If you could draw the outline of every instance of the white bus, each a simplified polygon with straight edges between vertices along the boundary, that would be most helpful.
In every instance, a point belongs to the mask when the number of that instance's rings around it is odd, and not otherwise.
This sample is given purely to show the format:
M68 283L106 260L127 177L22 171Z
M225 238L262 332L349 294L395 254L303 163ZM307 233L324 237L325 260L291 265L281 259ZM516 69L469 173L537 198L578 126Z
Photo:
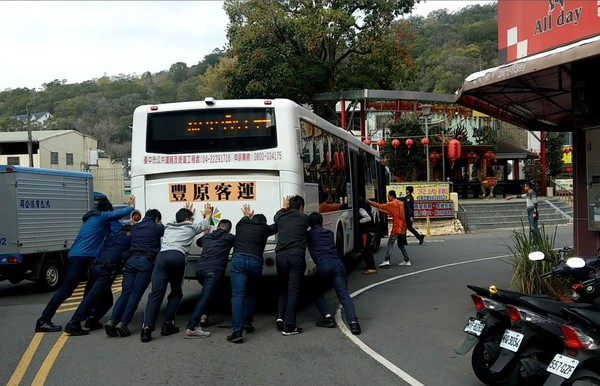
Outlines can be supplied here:
M248 100L215 100L207 97L204 101L185 102L140 106L134 111L133 122L131 165L131 192L136 195L136 204L143 213L149 209L159 209L163 215L163 223L174 221L175 213L187 202L193 202L198 214L207 202L214 206L213 225L225 218L231 220L234 226L241 217L243 204L250 204L255 213L263 213L272 224L274 214L280 209L283 197L289 195L302 195L306 201L305 212L319 211L323 213L324 225L335 233L339 255L351 262L360 250L358 230L358 196L382 201L385 196L385 171L377 151L363 143L348 132L332 124L305 108L289 100L283 99ZM274 249L277 235L269 239L265 252L265 275L275 275ZM201 252L193 243L186 276L194 279L195 261ZM380 232L374 243L374 249L379 248L379 239L387 230L387 221L381 221ZM313 274L315 267L307 252L307 274Z

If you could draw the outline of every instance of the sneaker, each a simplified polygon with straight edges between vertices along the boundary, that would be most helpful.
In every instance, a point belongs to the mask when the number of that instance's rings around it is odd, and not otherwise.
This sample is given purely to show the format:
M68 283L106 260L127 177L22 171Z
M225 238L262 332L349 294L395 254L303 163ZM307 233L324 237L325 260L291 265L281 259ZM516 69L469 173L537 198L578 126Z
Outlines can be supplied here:
M282 331L284 330L284 321L282 316L280 315L278 315L276 319L276 326L277 330Z
M151 335L152 329L148 328L149 327L143 327L140 334L141 342L142 342L146 343L151 341L152 340L152 336Z
M131 335L131 331L130 331L125 323L121 322L119 322L115 327L116 332L117 332L120 337L127 337Z
M107 335L107 336L112 337L116 337L119 335L115 327L114 321L112 320L108 320L106 324L105 322L104 328Z
M350 329L351 333L354 335L359 335L361 332L361 328L358 322L359 321L354 321L349 324Z
M175 326L174 323L170 323L164 322L161 329L161 334L162 336L166 336L174 334L179 333L180 330L179 327Z
M424 241L425 235L421 235L420 239L419 240L419 245L422 245Z
M209 326L209 318L207 317L203 319L201 317L200 323L200 327L201 327L205 328Z
M91 317L89 318L88 318L84 324L84 328L86 328L90 330L98 330L103 328L103 325L96 319Z
M398 264L400 266L410 266L413 264L409 261L404 261Z
M227 336L226 340L232 343L243 343L244 339L242 333L242 331L236 331L231 334L232 335Z
M380 268L389 268L391 265L389 260L386 260L384 261L380 264L379 265Z
M40 320L37 320L36 323L35 332L58 332L62 331L62 327L51 322L44 322Z
M320 320L321 321L316 322L316 327L333 328L337 326L333 317L325 317Z
M377 274L377 270L375 269L367 269L363 271L363 273L364 275Z
M74 323L68 322L65 327L64 332L71 336L81 336L88 335L90 331L86 330L85 330L81 327L80 323Z
M295 335L301 333L302 333L303 329L301 327L293 326L284 326L284 328L282 332L282 335L286 336Z
M250 322L245 322L243 328L246 333L252 333L256 330L252 323Z
M205 338L210 336L211 334L210 332L201 330L201 327L197 327L194 329L186 329L186 330L184 334L184 338L186 339Z

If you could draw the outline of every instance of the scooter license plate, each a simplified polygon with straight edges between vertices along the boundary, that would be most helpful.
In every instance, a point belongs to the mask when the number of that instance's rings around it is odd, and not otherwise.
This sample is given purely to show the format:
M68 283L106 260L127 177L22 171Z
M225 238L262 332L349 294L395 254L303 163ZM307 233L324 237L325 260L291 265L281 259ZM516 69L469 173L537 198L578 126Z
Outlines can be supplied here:
M504 334L500 343L500 347L507 349L513 352L517 352L522 341L524 336L523 334L507 329Z
M557 354L548 366L547 371L554 374L564 378L568 380L577 367L579 363L579 361L573 358L559 354Z
M480 336L482 332L485 327L485 323L473 317L469 317L464 329L464 332L471 334L471 335Z

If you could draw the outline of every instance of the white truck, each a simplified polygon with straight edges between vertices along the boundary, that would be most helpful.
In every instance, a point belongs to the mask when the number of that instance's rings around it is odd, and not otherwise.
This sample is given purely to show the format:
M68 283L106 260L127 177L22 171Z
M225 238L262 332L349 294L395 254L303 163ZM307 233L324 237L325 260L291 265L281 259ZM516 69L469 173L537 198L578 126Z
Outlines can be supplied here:
M87 173L47 169L0 165L0 281L7 280L14 284L27 280L36 281L43 290L53 290L59 287L64 277L68 253L82 224L82 216L94 207L92 174Z

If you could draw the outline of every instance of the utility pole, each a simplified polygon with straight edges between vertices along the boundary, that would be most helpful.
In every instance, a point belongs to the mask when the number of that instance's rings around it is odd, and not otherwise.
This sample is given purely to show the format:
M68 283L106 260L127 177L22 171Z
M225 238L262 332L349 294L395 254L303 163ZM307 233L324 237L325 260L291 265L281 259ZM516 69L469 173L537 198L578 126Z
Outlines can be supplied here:
M34 167L33 158L32 139L32 135L30 117L29 104L27 104L26 107L27 120L26 124L28 135L28 140L27 145L28 149L29 161L29 165L30 167Z

